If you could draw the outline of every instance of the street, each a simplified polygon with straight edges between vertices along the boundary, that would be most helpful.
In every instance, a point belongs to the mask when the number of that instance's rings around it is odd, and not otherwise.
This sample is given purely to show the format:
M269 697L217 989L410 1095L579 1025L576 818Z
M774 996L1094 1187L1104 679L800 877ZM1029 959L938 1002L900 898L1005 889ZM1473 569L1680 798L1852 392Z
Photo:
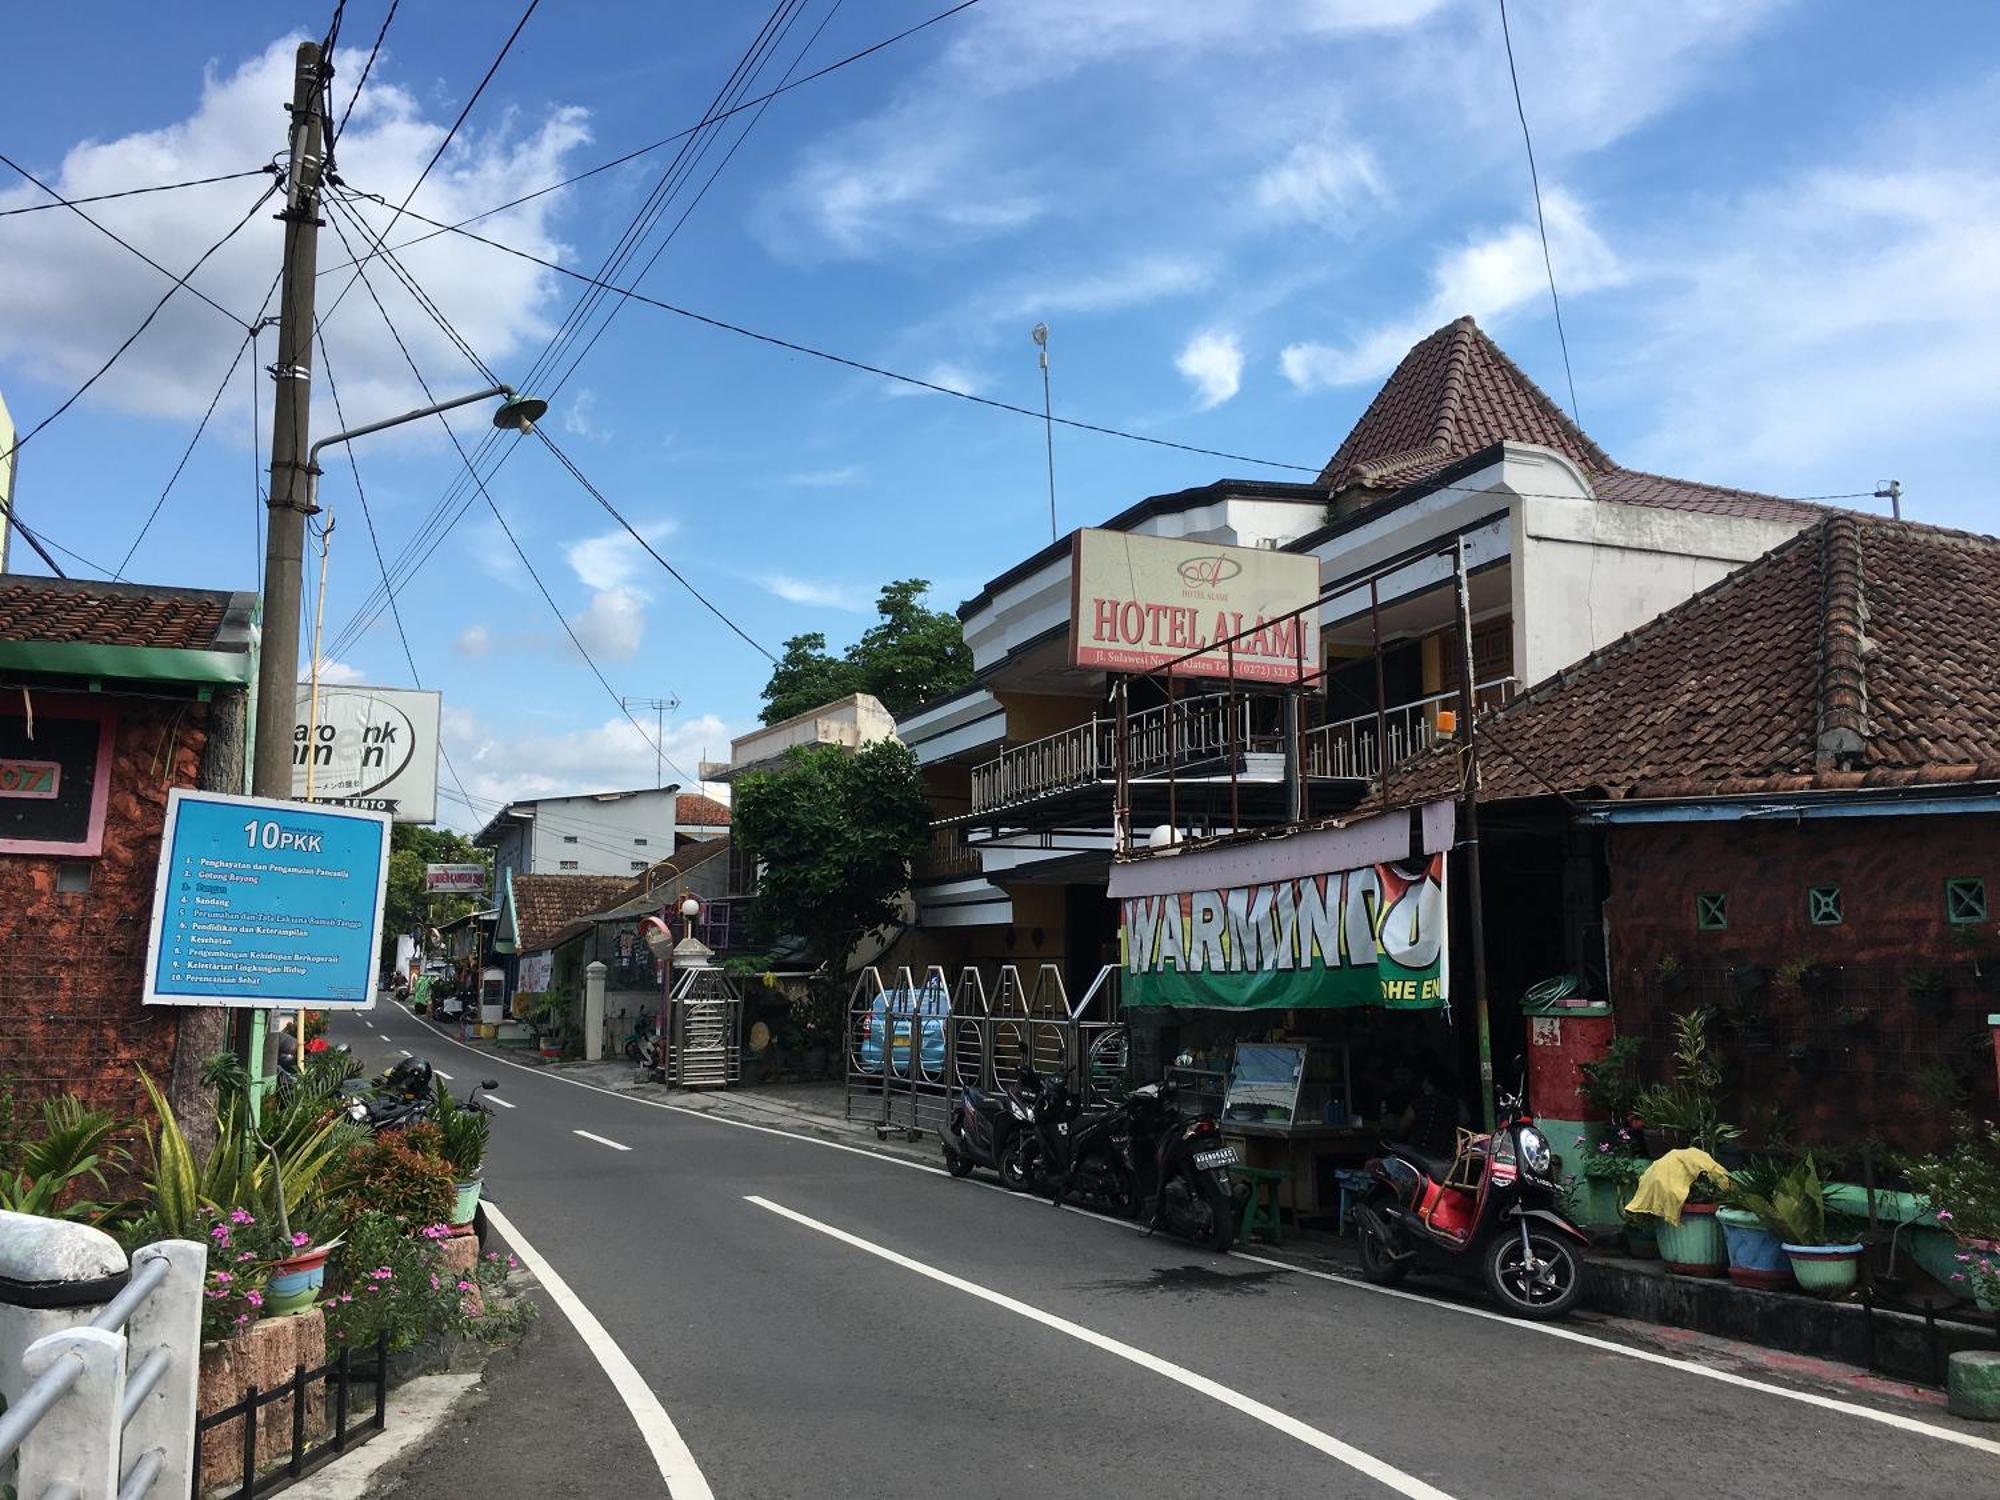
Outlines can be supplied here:
M1225 1259L910 1164L607 1093L461 1046L389 1003L365 1017L337 1016L333 1031L374 1071L410 1051L434 1061L462 1097L485 1075L502 1083L486 1184L495 1219L530 1265L553 1269L565 1289L545 1305L533 1378L502 1368L466 1442L418 1458L431 1490L510 1494L985 1496L1219 1494L1552 1496L1719 1494L1960 1496L1993 1492L2000 1444L1932 1408L1871 1409L1622 1348L1569 1324L1553 1335L1450 1304L1294 1271L1241 1254ZM515 1458L502 1469L480 1452L483 1430ZM603 1331L584 1339L571 1312Z

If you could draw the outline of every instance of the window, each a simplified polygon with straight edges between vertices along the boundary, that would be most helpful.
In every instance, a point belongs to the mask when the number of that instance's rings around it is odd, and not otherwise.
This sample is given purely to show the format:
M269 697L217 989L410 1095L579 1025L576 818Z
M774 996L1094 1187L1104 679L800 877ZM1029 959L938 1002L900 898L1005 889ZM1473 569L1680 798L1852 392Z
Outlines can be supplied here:
M578 843L578 836L574 835L563 835L562 842L566 844L574 844Z
M576 860L561 860L559 863L559 869L563 871L577 871L580 863Z
M1696 923L1700 931L1719 931L1727 928L1727 898L1725 892L1702 892L1697 894L1695 904Z
M1984 880L1979 877L1951 877L1945 881L1946 914L1948 922L1953 925L1970 925L1984 923L1989 915Z
M636 837L632 840L635 846L647 846L649 841L647 837Z
M1807 905L1809 922L1816 926L1840 925L1843 920L1840 889L1837 885L1811 887L1807 894Z
M90 890L92 867L90 863L81 861L65 861L57 865L56 876L56 888L59 893L84 893Z
M643 872L649 868L648 862L643 860L632 860L630 866L633 872Z

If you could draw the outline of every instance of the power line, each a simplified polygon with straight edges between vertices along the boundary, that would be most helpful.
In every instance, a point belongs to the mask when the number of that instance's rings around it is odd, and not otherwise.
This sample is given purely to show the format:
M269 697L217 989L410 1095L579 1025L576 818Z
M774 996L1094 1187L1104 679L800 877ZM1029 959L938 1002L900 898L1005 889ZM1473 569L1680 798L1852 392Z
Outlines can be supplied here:
M462 228L623 165L689 137L710 124L758 106L866 58L972 7L980 0L964 0L905 29L765 93L741 101L692 125L641 147L473 215L448 228ZM427 233L415 236L393 248L400 250L430 240L447 231L448 226L440 226ZM322 275L345 269L345 265L323 268Z
M540 3L540 0L530 0L512 30L440 143L392 216L389 228L384 230L384 238L406 209L408 205L450 145ZM329 319L353 286L356 278L351 278L324 315ZM360 274L360 263L356 264L356 273Z
M8 217L62 208L74 208L80 205L112 201L137 196L229 182L249 177L274 173L277 168L267 165L241 171L182 181L134 188L74 198L58 198L53 201L0 209L0 217Z
M329 143L327 156L331 157L333 147L346 127L349 118L371 74L384 40L397 11L399 0L391 0L352 94ZM323 54L330 59L331 55L329 50Z
M1542 197L1529 129L1525 114L1507 19L1506 0L1497 0L1511 81L1530 171L1538 225L1560 346L1570 398L1572 420L1581 429L1581 423L1569 353L1560 306L1545 220Z
M75 202L67 198L4 153L0 153L0 163L10 168L57 201L47 206L68 208L86 223L153 268L176 282L176 290L187 283L185 277L174 277L174 273L112 230L82 211ZM186 290L240 326L246 321L198 289L190 286ZM268 168L274 176L279 175L276 168ZM275 183L266 196L278 189Z

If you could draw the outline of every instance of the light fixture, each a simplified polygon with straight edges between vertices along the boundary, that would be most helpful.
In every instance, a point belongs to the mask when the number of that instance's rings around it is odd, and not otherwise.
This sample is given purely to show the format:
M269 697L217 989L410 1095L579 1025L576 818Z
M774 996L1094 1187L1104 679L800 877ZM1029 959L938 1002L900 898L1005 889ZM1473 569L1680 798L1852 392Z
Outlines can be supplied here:
M1150 849L1159 850L1168 848L1177 842L1176 830L1170 825L1159 825L1150 832L1147 842Z
M532 433L534 424L548 411L548 402L535 397L521 395L509 391L506 399L496 411L493 418L494 428L501 430L513 430L525 435Z
M699 913L701 908L698 900L690 894L683 899L678 908L680 913L685 919L692 921Z

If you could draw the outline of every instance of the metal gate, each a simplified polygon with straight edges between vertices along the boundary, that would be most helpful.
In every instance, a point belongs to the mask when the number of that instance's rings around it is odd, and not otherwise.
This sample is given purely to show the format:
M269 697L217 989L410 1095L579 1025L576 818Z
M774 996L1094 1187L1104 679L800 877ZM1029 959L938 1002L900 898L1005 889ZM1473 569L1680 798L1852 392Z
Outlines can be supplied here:
M847 1019L847 1118L875 1123L878 1134L938 1132L967 1086L991 1091L1010 1082L1024 1062L1040 1073L1065 1076L1090 1105L1101 1104L1124 1089L1129 1060L1125 1026L1116 1019L1116 968L1107 965L1079 1001L1070 1001L1059 966L1044 963L1029 982L1016 965L1002 965L989 977L976 967L963 968L953 983L939 966L922 971L865 969L857 976Z
M720 969L698 968L685 971L673 993L666 1075L668 1085L687 1089L729 1087L740 1080L740 1048L741 998L732 978Z

